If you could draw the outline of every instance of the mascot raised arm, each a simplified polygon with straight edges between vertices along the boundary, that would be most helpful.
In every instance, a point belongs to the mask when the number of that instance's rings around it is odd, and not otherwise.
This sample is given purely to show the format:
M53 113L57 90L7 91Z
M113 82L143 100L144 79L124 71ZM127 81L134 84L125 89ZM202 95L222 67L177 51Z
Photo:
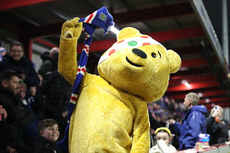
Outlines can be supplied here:
M117 37L117 42L112 45L101 57L98 64L98 69L99 75L90 74L86 72L80 85L79 94L75 97L71 97L71 99L78 99L70 119L68 144L70 153L148 153L150 146L150 129L148 115L147 103L159 100L163 96L167 89L169 81L170 73L174 73L179 70L181 63L181 59L177 53L171 50L168 50L162 45L149 36L141 34L136 28L127 27L121 30ZM58 70L63 77L71 84L74 85L77 72L82 70L78 68L77 53L77 42L82 31L83 23L79 22L79 18L75 18L65 22L62 27L60 42L60 48Z

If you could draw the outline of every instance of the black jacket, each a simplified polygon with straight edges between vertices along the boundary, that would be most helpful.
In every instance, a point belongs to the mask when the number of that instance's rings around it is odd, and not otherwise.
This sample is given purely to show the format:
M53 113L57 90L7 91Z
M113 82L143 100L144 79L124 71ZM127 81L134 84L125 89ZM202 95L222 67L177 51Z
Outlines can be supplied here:
M16 95L15 95L5 88L4 89L1 85L0 88L0 105L2 105L6 110L8 115L6 119L7 120L2 121L0 127L0 148L5 150L6 146L10 146L14 148L20 153L29 153L30 149L26 143L24 138L23 129L27 124L33 121L33 113L28 110L27 110L20 106L20 97Z
M0 152L6 149L7 146L9 146L17 150L18 153L30 153L31 148L28 146L24 140L23 135L23 133L21 128L14 125L8 124L4 121L0 123Z
M18 150L23 150L23 151L20 152L28 152L24 150L28 150L29 150L27 146L24 138L23 129L28 125L34 121L34 115L32 111L22 106L22 104L20 101L20 97L16 95L10 91L6 88L5 88L0 85L0 105L2 105L6 110L8 115L7 116L6 120L1 125L0 131L1 135L0 134L0 146L5 146L8 142L8 145L13 147L17 149ZM8 141L3 141L5 140L1 138L5 138L3 137L8 137Z
M22 105L20 101L20 96L16 95L7 89L3 87L0 84L0 105L2 105L6 110L8 115L6 121L8 124L12 124L21 127L23 127L33 121L34 117L33 113L31 110L27 109L24 107L22 107Z
M45 75L40 88L41 93L45 95L46 99L45 110L46 117L54 118L61 117L61 114L66 111L67 111L68 107L69 99L71 95L72 91L72 86L59 74L57 70L52 71L54 72L50 72Z
M44 138L39 136L39 137L33 147L33 153L62 153L62 152L58 147L57 149L56 143L48 141L48 140Z
M221 143L225 143L228 139L228 132L227 128L225 124L221 122L215 121L215 118L210 116L210 117L207 118L207 133L210 134L210 138L209 145L212 145Z
M3 61L4 62L0 62L0 72L4 71L5 70L10 69L15 71L19 74L25 74L26 78L25 79L25 83L26 83L28 87L35 86L39 85L40 80L37 73L34 68L32 63L29 59L24 56L23 56L21 60L17 62L18 61L13 60L13 58L7 54L7 55L4 56Z

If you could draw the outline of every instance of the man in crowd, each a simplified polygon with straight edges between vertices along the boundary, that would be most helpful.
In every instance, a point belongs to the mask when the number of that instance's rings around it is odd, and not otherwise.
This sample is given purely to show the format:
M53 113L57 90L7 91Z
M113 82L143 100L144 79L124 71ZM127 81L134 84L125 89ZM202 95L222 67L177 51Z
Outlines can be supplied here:
M38 72L43 78L47 72L51 72L57 69L57 64L58 58L59 48L55 47L54 47L49 51L50 52L46 51L41 55L42 62L43 61L38 70Z
M205 106L203 105L198 105L199 101L199 96L195 93L191 92L187 94L186 95L184 101L184 103L183 103L186 109L186 112L181 124L172 119L166 121L170 124L173 124L175 132L175 134L179 136L179 149L182 150L187 149L194 148L195 145L199 138L199 134L204 133L206 133L206 120L205 116L207 112L207 110Z
M4 56L2 62L0 62L0 72L9 69L16 71L19 75L20 79L22 79L26 84L28 88L28 92L30 88L31 87L39 85L40 80L37 73L34 68L32 62L25 56L24 55L24 49L23 45L19 42L13 42L10 47L10 49L9 53Z
M20 98L17 93L18 91L19 78L17 73L15 71L11 70L6 70L0 73L0 104L5 109L7 113L7 117L4 122L5 123L1 125L0 131L1 135L0 136L0 151L1 153L1 149L8 152L29 153L30 149L24 140L23 135L23 128L31 122L33 121L33 113L28 110L24 109L21 106Z

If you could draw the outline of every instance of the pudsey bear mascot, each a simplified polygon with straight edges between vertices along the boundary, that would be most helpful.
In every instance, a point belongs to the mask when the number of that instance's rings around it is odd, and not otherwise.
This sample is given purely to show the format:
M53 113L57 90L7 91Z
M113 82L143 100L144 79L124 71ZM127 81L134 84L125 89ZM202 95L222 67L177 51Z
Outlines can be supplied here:
M143 35L135 28L128 27L121 30L117 37L117 42L102 55L98 64L98 69L99 75L88 74L86 71L80 86L79 94L74 97L72 95L71 99L77 99L76 106L73 111L70 119L68 143L70 153L148 153L150 148L149 125L147 103L156 101L163 96L167 89L169 81L170 73L174 73L179 70L181 64L181 60L178 54L172 50L168 50L162 45L147 35ZM83 23L79 22L79 18L75 18L65 22L62 27L60 42L60 48L58 70L63 77L74 86L76 75L82 70L78 69L77 56L77 41L82 31Z

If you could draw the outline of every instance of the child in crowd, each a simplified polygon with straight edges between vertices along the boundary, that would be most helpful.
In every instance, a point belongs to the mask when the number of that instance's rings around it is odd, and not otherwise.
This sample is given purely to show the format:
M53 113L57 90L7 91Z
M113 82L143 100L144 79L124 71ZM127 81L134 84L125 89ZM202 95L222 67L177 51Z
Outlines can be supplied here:
M222 119L223 115L223 108L218 105L217 105L213 107L210 113L210 115L207 119L207 133L210 134L210 138L209 145L219 144L222 143L226 143L224 142L228 141L228 129L225 123Z
M172 153L177 152L177 151L174 146L170 144L171 140L171 132L168 128L164 127L159 127L161 128L157 128L155 132L156 141L156 145L154 146L150 149L150 153Z
M56 143L59 137L59 132L58 125L56 121L52 119L42 119L38 124L38 128L40 135L40 136L34 145L33 149L33 153L62 153L62 151L61 150L57 148Z

